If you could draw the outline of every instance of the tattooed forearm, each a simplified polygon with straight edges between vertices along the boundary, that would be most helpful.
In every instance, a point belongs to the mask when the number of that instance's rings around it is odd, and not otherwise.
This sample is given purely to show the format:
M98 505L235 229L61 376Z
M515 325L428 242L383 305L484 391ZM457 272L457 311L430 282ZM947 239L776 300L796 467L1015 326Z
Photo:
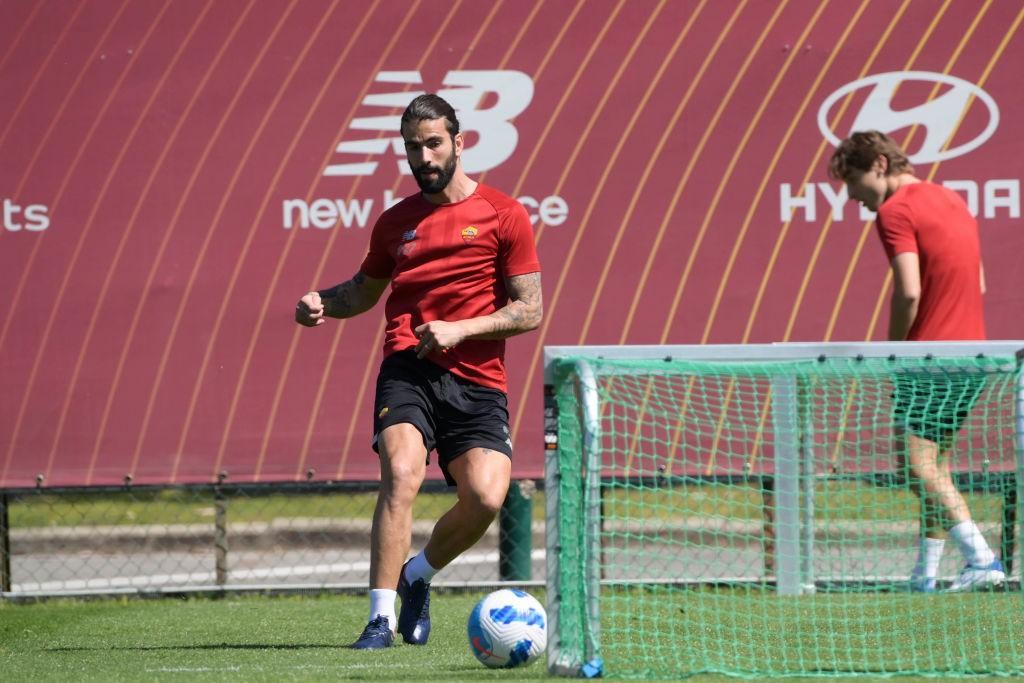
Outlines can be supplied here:
M508 304L488 317L489 323L487 330L472 336L476 339L502 339L535 329L539 326L543 315L540 273L531 273L523 275L510 277L506 281L510 299Z
M348 318L363 312L371 308L379 298L386 280L373 280L367 277L361 272L357 272L350 280L330 288L319 291L324 307L325 315L336 318Z
M531 307L520 301L514 301L492 314L496 321L495 332L510 332L514 333L528 331L536 328L540 321L540 314Z
M330 294L326 297L324 292L321 292L321 296L324 306L325 315L336 318L347 318L360 312L355 310L352 304L350 288L346 286L349 283L344 283L326 291Z
M503 310L509 313L509 320L514 322L521 331L532 330L539 326L543 314L541 284L541 274L537 272L508 278L507 283L511 301Z

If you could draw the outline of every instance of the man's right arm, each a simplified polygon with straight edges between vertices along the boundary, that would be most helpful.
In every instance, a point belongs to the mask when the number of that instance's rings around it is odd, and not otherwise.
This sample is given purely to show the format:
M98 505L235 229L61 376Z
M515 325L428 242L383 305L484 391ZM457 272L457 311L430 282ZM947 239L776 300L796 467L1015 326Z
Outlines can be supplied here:
M389 280L369 277L358 271L351 279L328 289L310 292L303 296L296 306L295 318L297 323L310 327L320 325L326 322L325 317L342 318L352 317L368 310L374 306L387 286Z
M893 285L888 336L890 341L902 341L906 339L916 318L921 294L921 288L919 258L918 254L913 252L903 252L895 256L892 260Z

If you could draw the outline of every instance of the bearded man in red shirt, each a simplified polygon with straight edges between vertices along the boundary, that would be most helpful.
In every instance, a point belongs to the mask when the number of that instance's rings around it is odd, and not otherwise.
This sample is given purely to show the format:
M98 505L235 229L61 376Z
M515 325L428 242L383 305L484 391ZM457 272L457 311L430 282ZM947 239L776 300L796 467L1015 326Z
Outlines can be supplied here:
M401 117L401 130L409 165L421 191L385 211L374 225L367 256L352 279L328 289L306 293L296 305L296 322L311 328L325 323L327 317L348 318L371 309L390 282L386 311L384 354L376 386L373 447L380 458L381 480L371 535L369 622L353 648L376 649L392 646L396 630L408 644L425 645L430 633L429 586L434 575L480 539L502 506L510 483L512 447L509 431L504 358L505 339L537 328L542 318L540 268L529 218L521 204L501 192L469 179L460 162L465 143L453 107L438 95L428 94L413 99ZM412 504L425 477L430 451L435 449L446 481L457 488L457 503L438 520L424 549L403 565L411 545ZM403 600L396 619L396 596Z
M878 131L855 132L839 145L830 160L829 175L844 182L850 198L877 212L876 226L893 272L889 335L891 341L956 341L985 339L982 297L985 290L977 223L960 196L943 186L918 179L904 151L892 138ZM1005 571L971 517L968 505L952 481L949 449L984 385L984 376L965 377L948 374L907 372L893 377L893 397L897 453L909 471L914 492L920 497L924 527L918 558L909 583L913 591L934 592L947 528L967 563L947 590L964 591L990 587L1005 582Z

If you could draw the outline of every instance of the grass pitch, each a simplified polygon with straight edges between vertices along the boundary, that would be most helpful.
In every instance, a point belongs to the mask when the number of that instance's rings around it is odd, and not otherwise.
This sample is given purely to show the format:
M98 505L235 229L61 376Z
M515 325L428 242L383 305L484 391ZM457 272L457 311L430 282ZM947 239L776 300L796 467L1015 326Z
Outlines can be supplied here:
M941 678L953 671L972 676L991 674L1024 675L1024 606L1020 592L945 594L842 592L786 597L767 591L710 588L683 590L667 586L602 590L602 652L606 662L619 662L619 675L635 678L663 677L679 671L723 671L754 677L797 671L829 677L857 675L881 676L917 674ZM651 648L651 642L675 642L673 648Z
M53 600L32 604L0 603L0 672L4 681L82 681L481 680L539 680L547 677L543 660L518 670L489 670L478 664L469 652L464 619L483 593L436 592L433 604L434 629L427 647L400 645L385 651L354 651L345 646L356 638L366 618L366 597L344 595L162 599ZM826 678L841 672L873 672L856 680L865 682L898 670L927 671L942 651L965 659L969 669L982 675L992 663L1019 664L1024 621L1019 594L943 596L875 595L829 595L791 599L733 591L667 591L645 596L611 589L603 597L605 613L602 626L606 662L631 663L618 671L621 676L671 678L669 671L723 669L754 671L782 664L786 657L817 657ZM689 681L729 681L725 676L707 674L685 679ZM967 622L973 637L964 641L955 630ZM714 652L733 652L718 662ZM899 680L936 680L902 675ZM719 649L727 640L740 647Z
M231 597L222 599L136 599L79 601L57 600L31 604L0 604L0 678L6 681L104 681L173 680L177 681L388 680L529 680L546 676L542 660L522 670L492 671L480 665L470 653L464 623L475 602L484 594L440 594L433 612L435 617L429 645L421 648L401 644L385 651L355 651L345 647L358 636L366 620L366 599L362 596Z

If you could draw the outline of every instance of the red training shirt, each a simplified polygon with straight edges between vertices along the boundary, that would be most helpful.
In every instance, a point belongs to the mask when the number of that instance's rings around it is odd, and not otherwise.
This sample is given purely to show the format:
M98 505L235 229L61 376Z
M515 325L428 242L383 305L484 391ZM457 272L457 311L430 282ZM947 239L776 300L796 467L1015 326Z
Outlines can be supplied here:
M986 338L980 280L980 248L978 224L959 195L940 185L928 182L903 185L879 207L876 225L890 262L898 253L918 253L921 279L921 295L916 316L908 334L907 340L931 341L982 340Z
M359 270L371 278L390 278L392 290L385 306L386 325L383 356L415 347L418 341L413 332L418 325L436 320L453 322L491 314L509 303L504 278L541 271L531 225L524 207L508 195L479 183L474 193L462 201L440 205L431 203L420 192L405 199L380 215L372 231L368 253ZM427 358L457 375L479 385L508 391L504 360L505 340L466 340L446 353L432 352Z

